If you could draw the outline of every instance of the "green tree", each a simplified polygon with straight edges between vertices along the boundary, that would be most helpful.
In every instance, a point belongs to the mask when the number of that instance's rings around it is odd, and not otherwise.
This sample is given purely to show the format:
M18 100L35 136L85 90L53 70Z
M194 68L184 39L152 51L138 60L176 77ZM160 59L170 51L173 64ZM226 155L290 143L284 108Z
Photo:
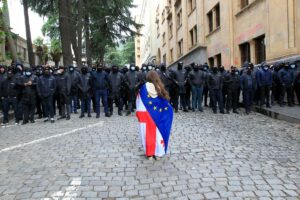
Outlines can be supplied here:
M36 47L36 53L39 59L39 63L37 64L41 65L45 65L48 60L48 48L46 44L44 44L44 42L43 38L39 37L35 39L34 42L33 42Z
M2 22L1 26L3 29L5 33L5 35L8 41L8 45L10 50L10 52L12 59L13 62L17 62L18 60L16 48L15 43L12 36L12 32L10 30L10 26L9 11L7 3L7 0L2 0L3 6L1 10L1 22Z
M50 50L50 54L52 59L55 63L55 67L56 66L58 67L60 60L62 56L62 52L61 45L60 41L58 40L53 39L51 42Z

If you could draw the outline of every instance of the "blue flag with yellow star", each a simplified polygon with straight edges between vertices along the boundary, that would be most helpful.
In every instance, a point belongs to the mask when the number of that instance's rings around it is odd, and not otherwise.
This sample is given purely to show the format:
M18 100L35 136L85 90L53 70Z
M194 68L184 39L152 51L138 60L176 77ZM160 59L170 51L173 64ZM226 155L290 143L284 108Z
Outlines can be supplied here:
M151 118L155 124L161 135L163 139L161 142L164 146L165 153L167 153L169 137L170 137L171 130L173 119L173 111L172 107L167 100L161 97L152 98L148 93L146 86L146 84L144 84L140 89L138 98L140 98ZM156 141L157 144L161 141ZM138 114L138 108L137 110L137 114Z

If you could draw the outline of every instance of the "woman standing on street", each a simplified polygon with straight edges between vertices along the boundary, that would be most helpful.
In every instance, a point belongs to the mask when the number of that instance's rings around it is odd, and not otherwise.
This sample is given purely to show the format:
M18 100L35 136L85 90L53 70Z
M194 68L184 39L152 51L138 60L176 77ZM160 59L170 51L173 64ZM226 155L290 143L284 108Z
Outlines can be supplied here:
M171 106L168 101L170 99L168 93L165 89L160 79L158 74L154 71L150 71L147 75L147 82L141 86L137 97L136 104L137 109L136 114L139 121L140 135L144 150L149 160L155 159L158 160L167 153L169 137L170 135L173 118L173 110Z

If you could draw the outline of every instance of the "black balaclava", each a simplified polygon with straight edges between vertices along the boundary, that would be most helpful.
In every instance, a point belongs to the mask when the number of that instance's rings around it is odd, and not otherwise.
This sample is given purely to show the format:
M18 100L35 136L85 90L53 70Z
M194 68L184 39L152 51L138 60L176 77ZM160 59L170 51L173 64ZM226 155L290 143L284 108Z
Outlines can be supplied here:
M163 62L163 64L161 64L160 68L162 72L165 72L166 70L166 66Z
M184 69L183 68L183 62L179 62L177 65L177 69L180 70Z
M81 73L85 75L86 74L88 73L88 68L86 67L82 67L81 69Z
M9 70L7 73L8 80L9 78L11 80L13 78L14 74L12 70Z
M113 73L117 73L118 71L118 67L116 66L112 66L112 71Z
M217 67L213 67L212 70L212 71L215 75L216 73L217 75L218 69Z
M104 66L100 65L98 66L97 67L97 72L102 72L103 71L103 67Z
M45 68L44 73L45 76L50 76L51 72L50 73L50 68Z

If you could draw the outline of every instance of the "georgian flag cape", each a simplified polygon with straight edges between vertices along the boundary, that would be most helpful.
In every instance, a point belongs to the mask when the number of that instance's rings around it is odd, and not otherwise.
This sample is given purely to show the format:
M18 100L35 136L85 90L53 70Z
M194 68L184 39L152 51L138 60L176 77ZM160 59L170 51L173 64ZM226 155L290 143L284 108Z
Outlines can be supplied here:
M167 153L168 147L168 143L170 135L173 118L173 111L171 106L167 100L160 97L153 98L149 95L145 83L140 89L136 101L136 115L138 119L139 123L140 133L140 137L145 151L147 156L162 156Z

